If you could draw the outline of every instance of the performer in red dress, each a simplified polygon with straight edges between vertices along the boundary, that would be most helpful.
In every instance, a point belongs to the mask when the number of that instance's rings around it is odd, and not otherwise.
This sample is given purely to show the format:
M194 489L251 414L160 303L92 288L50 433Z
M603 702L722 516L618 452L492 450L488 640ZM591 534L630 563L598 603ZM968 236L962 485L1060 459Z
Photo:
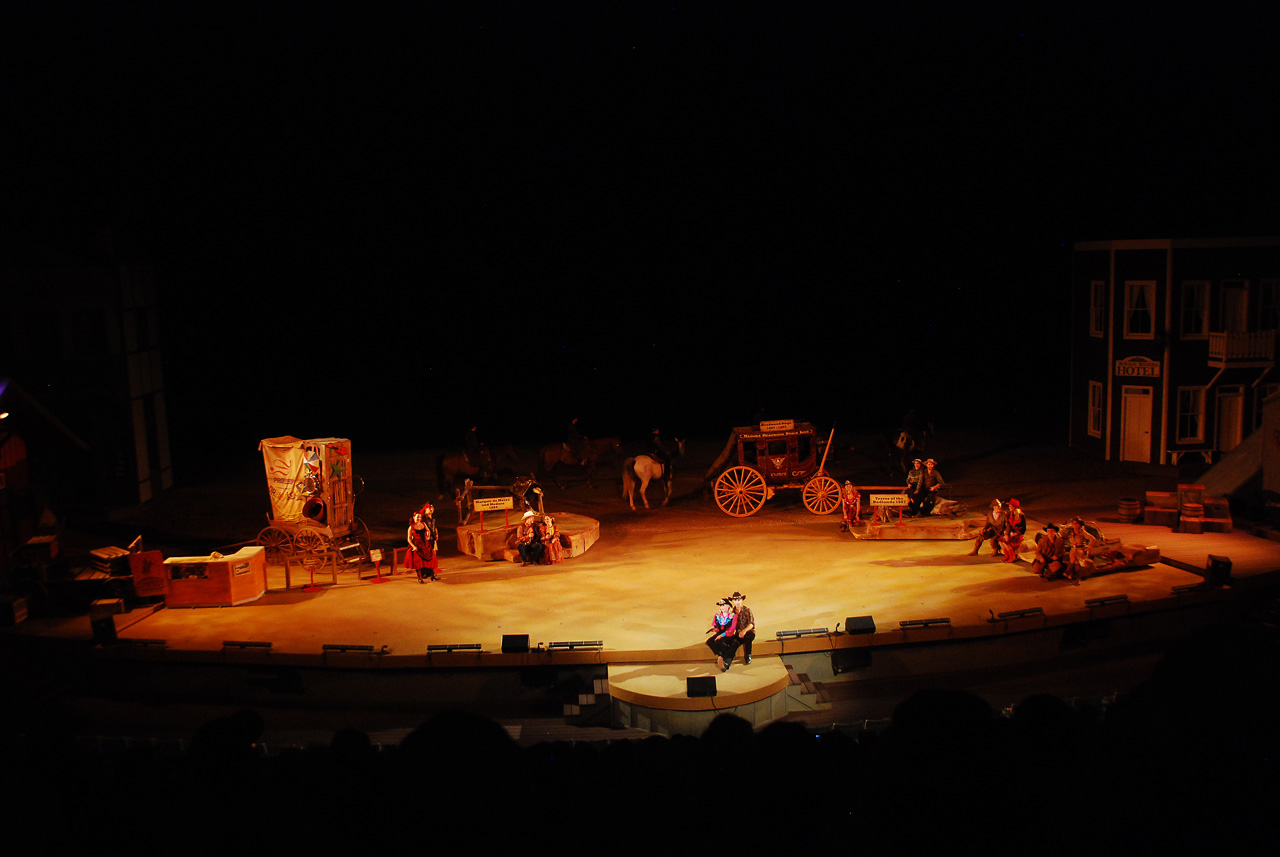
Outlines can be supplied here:
M554 519L550 516L544 516L543 542L546 547L543 557L542 562L552 564L562 561L564 557L564 551Z
M1027 526L1027 520L1020 507L1020 502L1016 499L1010 499L1006 504L1007 510L1004 529L999 538L999 545L1004 555L1003 562L1012 562L1017 559L1019 550L1025 537Z
M433 517L434 507L428 503L413 515L413 521L408 529L407 540L410 548L406 551L405 562L406 568L414 570L420 583L440 579L437 553L438 543L438 531Z

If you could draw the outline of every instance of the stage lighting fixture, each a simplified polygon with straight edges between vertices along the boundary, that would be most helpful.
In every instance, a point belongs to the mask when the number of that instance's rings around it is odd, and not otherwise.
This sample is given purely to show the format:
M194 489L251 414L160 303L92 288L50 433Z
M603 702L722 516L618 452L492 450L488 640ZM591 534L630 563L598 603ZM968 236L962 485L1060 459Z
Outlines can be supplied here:
M223 648L236 648L243 649L250 648L271 649L274 644L270 642L254 641L243 641L225 640L221 643Z
M428 653L443 652L452 652L456 650L477 651L483 650L481 644L432 644L427 647Z
M829 630L824 627L823 628L803 629L788 630L776 632L776 639L781 640L799 638L804 636L821 635L829 635Z
M947 617L934 618L915 620L908 620L900 621L899 625L901 629L914 628L926 628L932 626L942 626L951 627L951 620L948 616Z
M1005 611L995 615L998 620L1005 620L1021 618L1037 615L1044 616L1043 608L1039 607L1035 607L1016 610Z
M361 652L374 653L374 646L361 644L322 644L322 651L327 652Z
M1124 603L1128 603L1129 599L1126 593L1091 599L1086 599L1084 603L1089 607L1095 607L1109 604Z
M548 644L548 650L564 649L573 650L577 648L603 648L603 641L561 641L559 642L552 642Z

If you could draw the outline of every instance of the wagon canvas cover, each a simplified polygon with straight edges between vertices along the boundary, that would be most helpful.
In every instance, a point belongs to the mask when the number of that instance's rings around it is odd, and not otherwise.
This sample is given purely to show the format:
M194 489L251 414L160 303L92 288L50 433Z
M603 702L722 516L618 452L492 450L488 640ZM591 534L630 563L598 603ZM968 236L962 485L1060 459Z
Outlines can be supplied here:
M259 447L262 452L272 510L272 520L300 522L304 517L304 508L310 498L317 497L324 499L328 525L335 526L335 532L345 531L343 526L351 521L350 469L350 441L340 438L328 438L304 440L289 436L261 440Z

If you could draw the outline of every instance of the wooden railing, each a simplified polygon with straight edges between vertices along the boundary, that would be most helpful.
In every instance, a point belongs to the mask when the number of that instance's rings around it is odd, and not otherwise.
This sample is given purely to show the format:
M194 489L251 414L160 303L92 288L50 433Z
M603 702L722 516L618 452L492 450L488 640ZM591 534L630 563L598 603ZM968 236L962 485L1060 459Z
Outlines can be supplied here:
M1275 330L1250 332L1210 332L1209 337L1209 359L1214 360L1273 360L1275 355Z

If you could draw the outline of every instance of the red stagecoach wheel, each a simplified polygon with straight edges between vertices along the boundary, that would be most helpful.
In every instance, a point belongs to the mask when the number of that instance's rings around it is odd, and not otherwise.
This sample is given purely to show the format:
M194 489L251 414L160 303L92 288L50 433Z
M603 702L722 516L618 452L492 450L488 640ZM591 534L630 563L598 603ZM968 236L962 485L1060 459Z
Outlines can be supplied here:
M827 515L834 511L840 504L840 488L835 479L824 474L815 477L806 482L802 490L802 499L806 508L815 515Z
M292 539L288 532L273 526L269 526L261 531L257 538L257 544L266 548L266 560L274 564L282 562L292 551Z
M763 476L753 468L739 465L728 469L717 478L714 488L715 499L719 507L725 514L735 517L744 517L752 515L762 507L766 499L768 492Z

